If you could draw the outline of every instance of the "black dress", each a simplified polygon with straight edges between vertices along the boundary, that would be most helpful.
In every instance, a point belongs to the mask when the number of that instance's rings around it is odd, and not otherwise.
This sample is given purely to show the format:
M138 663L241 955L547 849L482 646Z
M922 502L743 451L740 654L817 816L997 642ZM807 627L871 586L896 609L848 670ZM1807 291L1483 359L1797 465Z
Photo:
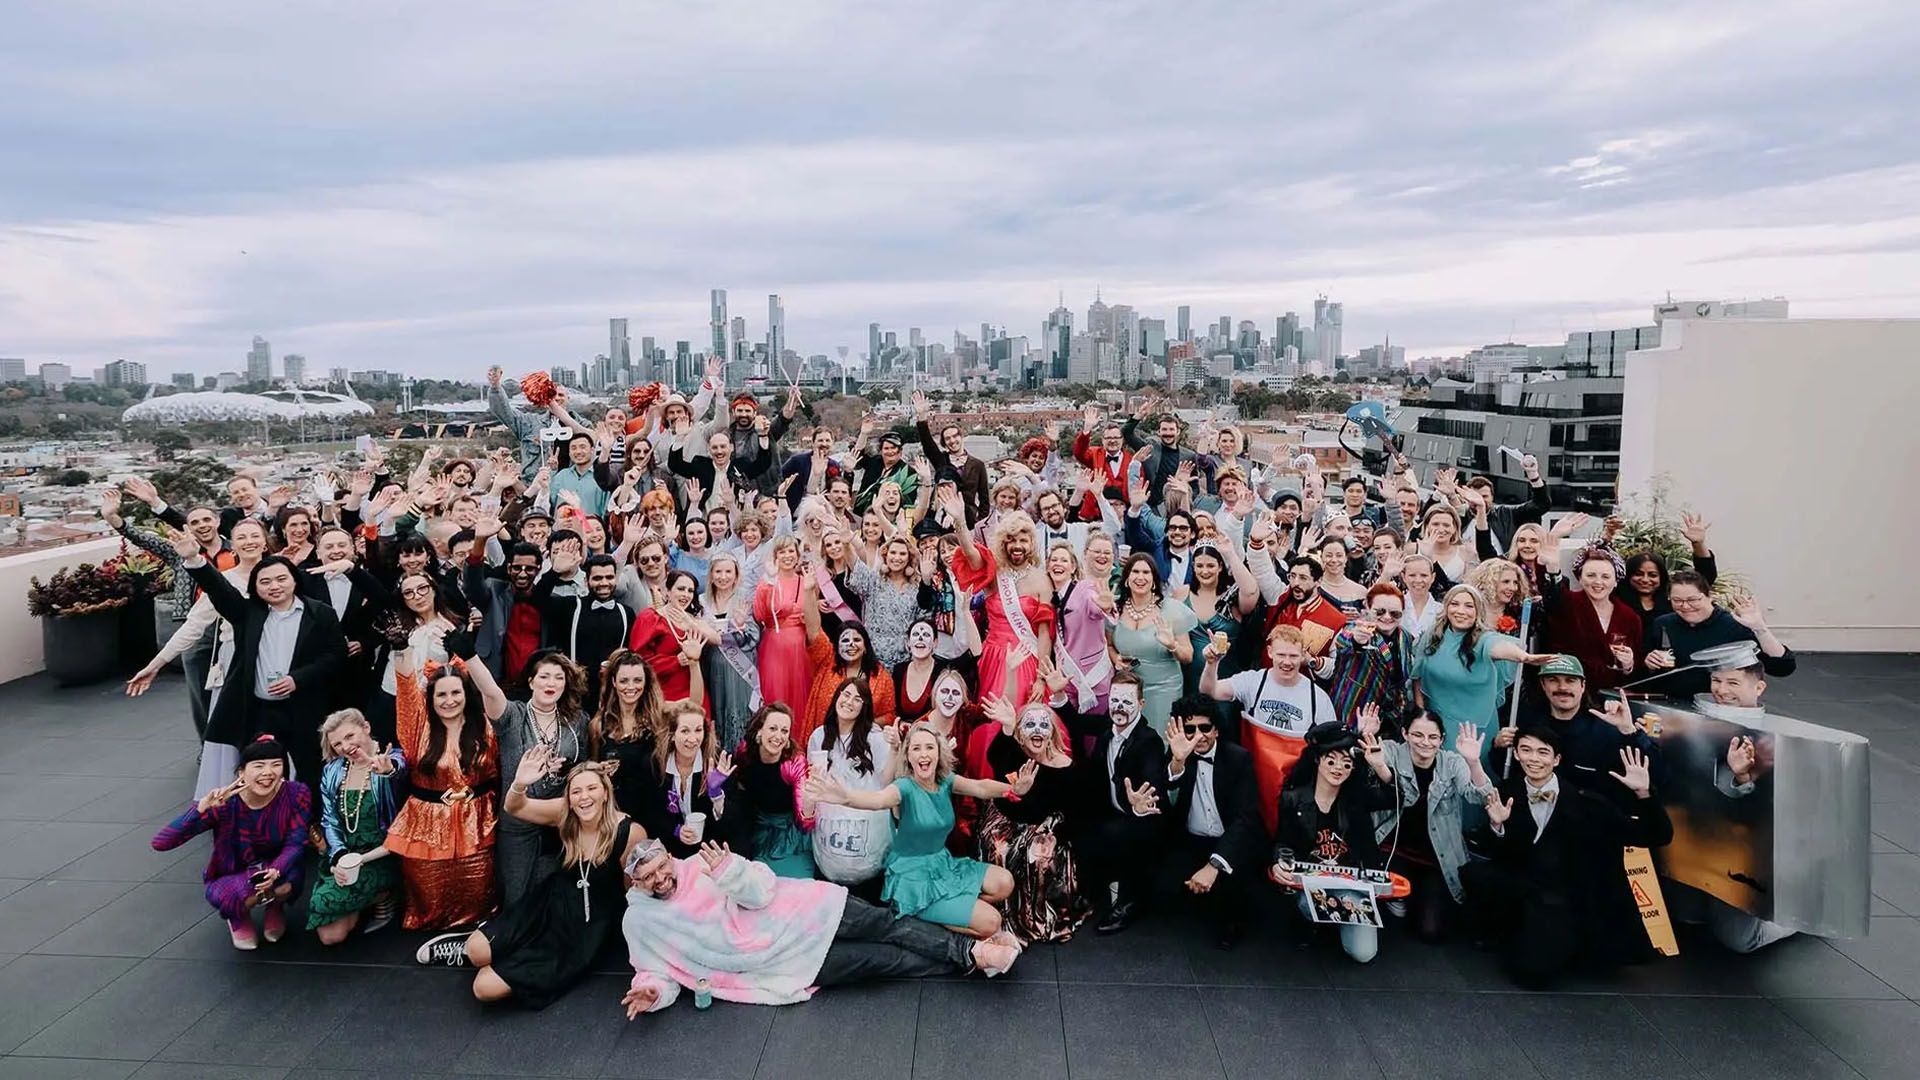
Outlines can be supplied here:
M635 822L629 817L620 822L607 859L584 867L564 865L543 879L519 904L504 910L482 928L493 948L493 969L513 992L512 1000L536 1011L549 1005L589 972L609 933L618 931L625 908L625 883L621 860Z
M644 731L637 738L624 740L608 738L602 742L598 755L600 760L618 763L612 781L613 794L619 810L646 824L644 811L655 785L651 778L654 767L655 742L652 733Z

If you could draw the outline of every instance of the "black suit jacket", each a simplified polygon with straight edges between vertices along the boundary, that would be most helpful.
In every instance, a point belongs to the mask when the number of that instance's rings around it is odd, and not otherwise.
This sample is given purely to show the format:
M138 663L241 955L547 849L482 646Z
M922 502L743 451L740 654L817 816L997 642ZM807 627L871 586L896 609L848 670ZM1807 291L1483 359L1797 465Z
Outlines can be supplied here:
M985 463L969 453L966 464L959 469L958 488L966 504L969 525L977 525L986 519L990 498L990 481ZM936 472L952 466L951 458L939 442L926 421L921 421L915 426L926 457Z
M207 741L242 746L258 733L251 715L256 704L253 682L264 624L269 610L264 602L242 595L218 570L205 562L189 571L221 616L234 627L235 646L224 684L208 722ZM299 723L310 721L316 731L333 704L333 680L346 661L345 640L334 612L326 602L316 600L302 589L303 608L290 674L296 685L287 701Z
M1263 863L1268 838L1260 810L1259 797L1252 756L1243 746L1219 741L1214 750L1213 775L1214 801L1226 830L1213 849L1231 865L1235 874L1244 874ZM1185 834L1199 771L1197 757L1189 757L1181 775L1166 782L1168 827L1177 834Z
M1672 825L1658 797L1620 802L1563 780L1544 831L1537 829L1530 811L1524 777L1516 774L1498 785L1500 798L1513 800L1513 811L1501 835L1488 835L1485 848L1502 867L1525 882L1533 898L1565 913L1587 955L1619 961L1643 957L1650 948L1639 911L1626 878L1622 855L1625 846L1660 847L1672 840Z
M1158 792L1163 813L1167 803L1167 758L1164 742L1143 720L1138 720L1122 745L1112 775L1108 772L1107 760L1114 733L1110 725L1099 735L1093 753L1080 759L1076 767L1080 772L1079 818L1087 827L1112 818L1132 817L1130 811L1114 811L1113 799L1123 808L1128 807L1126 784L1129 780L1136 789L1148 784Z

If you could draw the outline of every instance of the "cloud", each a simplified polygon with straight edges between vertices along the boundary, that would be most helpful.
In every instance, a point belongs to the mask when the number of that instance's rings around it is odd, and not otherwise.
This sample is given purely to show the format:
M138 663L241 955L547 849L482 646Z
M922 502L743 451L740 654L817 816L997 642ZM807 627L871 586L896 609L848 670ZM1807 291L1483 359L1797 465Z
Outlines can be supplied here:
M635 338L704 340L707 289L724 286L754 334L764 333L767 292L783 294L795 349L863 348L868 321L942 340L987 322L1033 336L1062 288L1073 308L1102 293L1168 319L1178 303L1262 324L1326 291L1346 303L1349 346L1391 336L1414 353L1516 334L1536 340L1644 313L1661 294L1821 296L1822 310L1901 315L1920 308L1911 220L1919 216L1920 137L1899 110L1920 88L1908 60L1920 31L1891 1L1820 10L1790 3L1544 4L1517 14L1421 2L1306 15L1251 3L1197 4L1172 21L1150 4L971 4L564 5L550 9L424 2L387 13L268 11L202 2L138 8L75 3L20 12L0 94L0 354L94 365L121 354L204 373L235 368L256 331L319 367L400 367L430 375L582 361L605 348L605 317L629 317Z

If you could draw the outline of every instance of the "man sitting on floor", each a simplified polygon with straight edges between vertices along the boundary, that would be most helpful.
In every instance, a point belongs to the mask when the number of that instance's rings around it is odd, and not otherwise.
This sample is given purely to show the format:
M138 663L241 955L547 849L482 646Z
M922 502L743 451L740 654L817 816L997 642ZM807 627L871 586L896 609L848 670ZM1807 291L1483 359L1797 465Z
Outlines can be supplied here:
M980 971L991 977L1010 969L1020 950L1008 939L976 940L912 917L896 918L890 910L864 902L833 882L777 878L769 866L731 853L724 845L705 844L698 855L676 861L658 841L646 841L635 851L623 929L635 975L623 1001L630 1019L671 1006L681 990L705 981L715 997L744 1004L787 1004L808 1000L818 988L870 979Z

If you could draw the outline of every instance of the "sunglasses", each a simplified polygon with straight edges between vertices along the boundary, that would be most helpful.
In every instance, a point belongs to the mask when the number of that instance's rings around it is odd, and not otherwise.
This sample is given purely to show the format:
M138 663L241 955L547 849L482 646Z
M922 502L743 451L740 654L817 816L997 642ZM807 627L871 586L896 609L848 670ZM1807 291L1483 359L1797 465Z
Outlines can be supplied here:
M1195 735L1209 733L1214 730L1215 725L1209 722L1190 722L1183 725L1188 735Z
M645 563L654 563L664 561L665 556L656 554L652 555L645 555L639 556L638 561Z
M1400 618L1402 611L1395 609L1379 609L1370 609L1370 614L1374 617L1380 619L1387 619Z

